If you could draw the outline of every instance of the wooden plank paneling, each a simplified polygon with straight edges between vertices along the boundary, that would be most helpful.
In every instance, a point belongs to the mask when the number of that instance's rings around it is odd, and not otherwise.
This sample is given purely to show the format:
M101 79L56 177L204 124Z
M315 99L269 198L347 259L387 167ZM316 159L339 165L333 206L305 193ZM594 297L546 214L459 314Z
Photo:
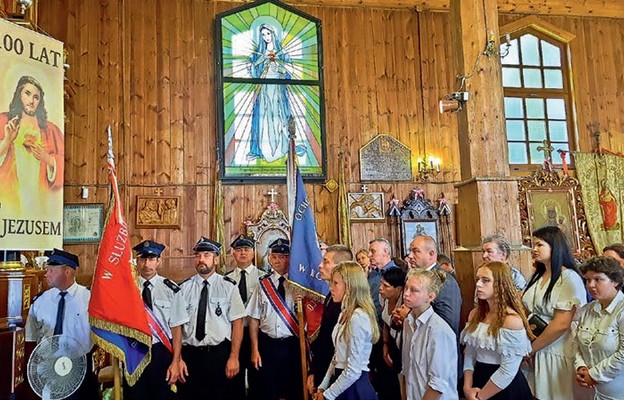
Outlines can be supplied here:
M121 192L129 221L134 221L136 194L154 194L154 187L162 187L165 194L178 194L182 200L182 227L178 230L136 230L131 224L133 244L150 236L168 245L167 272L179 278L194 272L190 250L200 234L209 235L213 224L213 197L216 162L216 99L213 35L215 14L242 4L227 1L157 0L149 4L118 0L50 0L40 4L40 26L65 44L70 53L68 78L78 91L67 103L66 146L66 201L73 201L81 185L88 185L93 192L88 202L107 202L108 194L103 127L113 121ZM328 177L338 179L338 154L342 152L346 162L346 179L350 191L360 191L359 148L380 132L390 133L412 148L414 161L425 148L442 159L443 169L439 183L421 185L414 182L369 184L369 191L384 191L387 201L394 195L403 200L414 187L421 186L432 200L442 192L454 203L458 198L453 185L460 177L456 116L436 112L439 98L456 88L451 56L448 14L387 7L333 6L320 0L314 4L297 3L298 8L323 20ZM585 124L596 120L609 131L608 145L614 150L624 151L624 104L613 100L624 90L624 76L615 66L624 64L621 43L624 38L624 19L545 17L545 21L577 35L570 45L580 149L589 150L590 141ZM258 218L269 201L265 194L273 185L223 185L226 241L242 231L244 220ZM336 210L337 196L316 184L306 186L314 207L320 236L334 242L338 237ZM353 223L353 249L365 247L370 239L390 233L385 223ZM85 259L85 280L95 264L97 245L71 246ZM284 184L277 184L279 206L286 208ZM501 25L519 18L518 14L500 16ZM541 4L538 0L523 0L514 4ZM563 3L552 0L553 8Z

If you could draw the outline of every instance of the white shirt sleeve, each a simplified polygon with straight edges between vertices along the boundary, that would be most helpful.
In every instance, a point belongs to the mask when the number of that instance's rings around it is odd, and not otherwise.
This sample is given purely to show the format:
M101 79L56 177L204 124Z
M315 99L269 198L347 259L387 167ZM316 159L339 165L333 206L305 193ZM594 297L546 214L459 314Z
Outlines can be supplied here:
M431 334L429 344L426 349L427 357L429 360L429 370L427 373L427 385L432 389L441 393L451 393L457 389L452 387L451 388L449 376L457 376L457 346L456 338L452 330L448 330L440 331L439 334Z
M589 369L589 374L596 382L603 383L609 382L621 374L624 369L624 316L621 312L617 317L618 325L619 343L618 350L608 357L607 357L594 366Z
M346 366L336 380L324 393L324 397L328 400L333 400L357 381L361 375L363 370L367 367L369 361L372 338L372 331L371 322L368 316L363 312L356 312L352 315L349 330L346 334L349 336L349 343L347 347L347 355ZM346 343L337 343L337 345L346 345ZM328 379L327 374L323 383ZM337 339L342 342L344 339Z

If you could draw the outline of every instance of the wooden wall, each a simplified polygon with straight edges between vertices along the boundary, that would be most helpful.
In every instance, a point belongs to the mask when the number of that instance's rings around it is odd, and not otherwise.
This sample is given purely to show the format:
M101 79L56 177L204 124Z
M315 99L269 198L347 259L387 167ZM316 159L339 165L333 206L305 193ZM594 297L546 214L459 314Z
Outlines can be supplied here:
M149 237L168 245L164 274L180 278L194 273L190 249L200 235L211 235L213 223L213 200L216 154L213 24L215 14L236 7L238 3L190 0L152 0L145 2L114 0L46 0L39 7L39 25L48 33L65 42L69 55L69 83L75 94L66 103L66 203L87 202L107 202L109 194L105 164L106 144L104 129L108 123L113 125L120 187L131 228L133 244ZM443 95L455 89L455 73L451 69L448 14L407 9L380 9L356 7L322 7L305 5L299 8L323 21L328 177L338 180L338 153L346 157L345 175L350 191L360 191L358 149L378 133L390 133L412 148L415 160L423 150L442 158L443 170L437 183L368 184L371 191L384 191L388 201L392 195L402 199L417 185L433 200L443 191L453 203L457 199L453 185L459 178L459 155L455 116L438 114L437 102ZM620 43L624 37L624 20L590 18L552 17L545 19L578 35L571 45L581 151L590 148L585 123L596 120L612 131L606 146L618 151L624 151L622 108L614 96L623 90L624 75L616 66L624 64ZM157 187L182 198L182 229L173 230L134 229L136 194L154 194ZM225 233L228 239L242 232L244 220L258 218L269 201L265 194L272 185L224 185ZM331 242L337 242L337 192L331 194L319 184L306 186L314 206L319 235ZM388 234L385 223L353 223L353 249L360 249L373 237ZM84 266L79 280L89 282L94 267L97 245L73 245L66 248L79 254ZM91 188L88 200L78 198L82 185ZM501 25L518 17L501 15ZM280 195L277 203L285 209L287 199ZM285 194L285 187L277 185L276 190Z

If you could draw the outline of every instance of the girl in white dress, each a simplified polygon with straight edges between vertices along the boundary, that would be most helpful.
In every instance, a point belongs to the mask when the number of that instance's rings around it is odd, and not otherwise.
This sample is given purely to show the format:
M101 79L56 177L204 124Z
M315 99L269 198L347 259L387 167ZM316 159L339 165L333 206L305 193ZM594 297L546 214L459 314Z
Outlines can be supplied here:
M535 270L528 283L522 298L523 303L529 314L529 321L533 326L538 319L548 324L532 343L532 352L528 360L529 368L525 371L535 397L542 400L579 400L574 395L575 380L574 359L572 344L571 326L576 310L586 303L586 294L583 283L566 238L561 230L554 226L547 226L533 231L533 245L532 254L535 264Z
M526 379L520 370L522 359L532 351L530 339L535 337L530 333L528 322L514 285L509 266L503 262L493 261L480 266L476 274L477 307L471 311L467 325L461 334L461 342L465 344L464 373L464 393L467 400L483 400L487 399L506 400L520 400L531 399L532 395Z
M585 277L588 290L595 300L583 307L579 312L577 316L578 325L575 338L575 356L576 382L583 387L595 387L595 399L606 400L623 399L624 392L624 295L620 290L623 284L624 276L624 271L616 260L610 257L596 257L591 259L580 268Z

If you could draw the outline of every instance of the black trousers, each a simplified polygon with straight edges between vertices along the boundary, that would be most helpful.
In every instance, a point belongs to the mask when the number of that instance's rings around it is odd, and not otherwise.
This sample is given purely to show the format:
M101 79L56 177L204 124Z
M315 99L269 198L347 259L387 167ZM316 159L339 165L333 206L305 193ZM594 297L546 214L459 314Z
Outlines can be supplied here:
M379 340L377 343L373 344L369 365L371 370L372 384L377 393L379 400L400 400L401 398L400 387L397 369L389 367L383 358L383 340Z
M87 371L85 377L83 381L75 393L66 398L69 400L88 400L95 399L99 398L99 392L97 380L93 372L93 364L92 360L93 352L89 352L86 356L87 360Z
M162 343L152 344L152 349L151 362L146 368L138 381L133 386L129 386L124 379L123 395L125 400L141 400L145 399L164 400L172 400L177 398L175 393L171 391L171 388L165 379L167 371L174 357Z
M233 381L226 378L225 371L231 348L231 341L225 340L217 346L202 346L198 347L186 345L182 347L182 357L186 364L188 369L189 375L186 379L186 383L178 383L178 391L180 399L193 400L204 398L208 398L216 400L232 400L236 398L235 390L233 390Z
M262 366L258 372L257 390L255 387L250 393L255 400L277 400L281 399L292 400L298 400L303 397L302 374L300 357L299 340L293 336L281 339L273 339L259 331L259 350L262 362Z
M245 326L243 333L243 337L239 354L239 374L232 379L232 388L235 400L243 400L250 399L253 392L257 390L257 370L251 365L251 342L249 332L249 328ZM245 376L247 376L249 387L249 391L248 394L245 385Z

